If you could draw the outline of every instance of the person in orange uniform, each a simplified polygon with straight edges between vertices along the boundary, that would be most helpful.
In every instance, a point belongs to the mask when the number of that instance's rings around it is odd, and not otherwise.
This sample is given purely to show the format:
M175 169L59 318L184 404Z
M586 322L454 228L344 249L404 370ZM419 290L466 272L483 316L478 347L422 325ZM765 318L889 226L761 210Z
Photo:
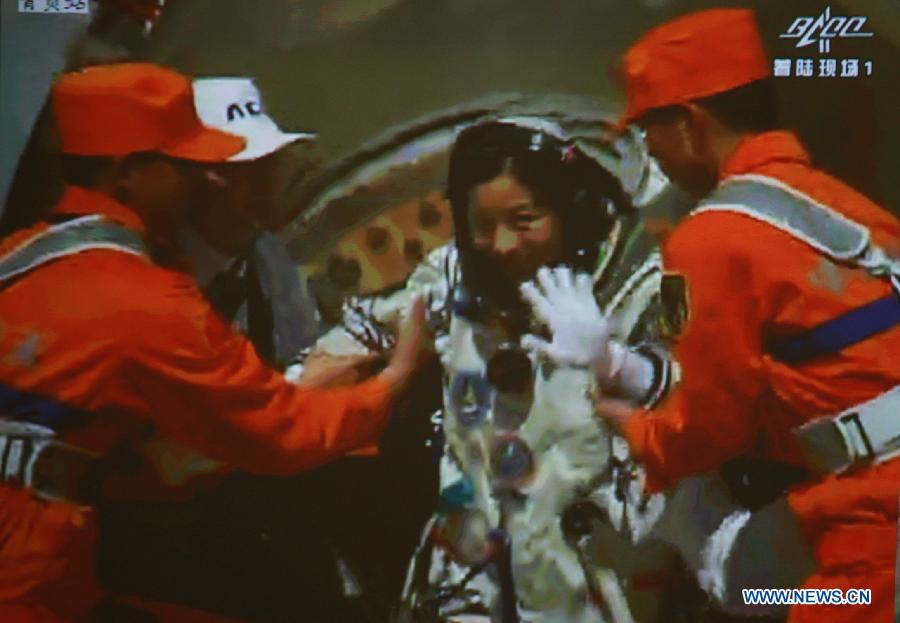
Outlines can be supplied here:
M0 621L93 621L100 592L94 579L93 545L96 533L91 501L102 495L104 478L128 463L128 448L155 431L210 457L262 473L287 474L305 470L375 441L387 424L393 401L415 367L423 315L421 306L411 308L401 346L382 373L357 386L330 390L297 388L261 361L250 342L236 333L213 312L190 277L157 266L152 255L167 244L187 206L204 198L204 163L224 161L244 148L242 138L204 127L196 117L190 80L174 72L148 63L101 66L63 75L52 87L52 101L70 183L49 219L0 241Z
M770 71L752 10L720 9L689 14L650 30L624 56L628 108L622 124L633 123L644 130L648 147L669 177L700 202L690 215L677 226L663 247L665 268L684 277L688 317L674 353L683 371L680 386L658 408L647 412L607 400L600 410L618 425L647 468L649 488L666 489L687 476L748 463L766 468L737 473L744 484L762 476L761 488L746 490L746 505L755 511L775 499L785 500L814 556L815 570L805 579L805 588L870 588L872 605L792 605L788 617L792 623L819 621L883 623L893 620L900 456L900 221L839 180L815 168L795 134L777 129ZM530 297L556 336L568 321L553 309L567 283L545 277L542 291ZM622 374L608 345L594 356L601 374Z

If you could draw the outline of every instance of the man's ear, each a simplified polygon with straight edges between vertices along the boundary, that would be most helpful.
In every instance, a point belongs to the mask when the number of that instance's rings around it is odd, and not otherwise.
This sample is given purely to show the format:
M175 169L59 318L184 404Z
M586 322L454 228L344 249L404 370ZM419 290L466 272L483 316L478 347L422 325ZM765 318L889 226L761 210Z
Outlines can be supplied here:
M126 156L113 161L112 165L109 170L109 182L112 186L114 196L120 202L126 205L131 204L138 178L135 171L136 167L134 163Z
M683 118L685 136L691 155L703 159L709 154L713 146L713 118L704 108L693 103L688 103L683 106L684 113Z

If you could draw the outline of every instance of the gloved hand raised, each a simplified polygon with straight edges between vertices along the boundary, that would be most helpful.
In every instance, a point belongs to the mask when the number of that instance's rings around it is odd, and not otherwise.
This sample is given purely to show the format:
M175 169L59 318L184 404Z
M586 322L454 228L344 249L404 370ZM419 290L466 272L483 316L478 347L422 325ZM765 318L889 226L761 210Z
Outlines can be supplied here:
M551 269L544 267L537 272L535 280L524 283L520 287L523 298L530 304L537 319L547 326L553 338L548 341L532 335L523 337L523 347L533 349L563 366L593 366L610 358L609 343L612 323L600 312L593 293L593 281L589 275L583 273L575 275L571 268L561 267Z
M549 269L545 267L538 271L535 281L524 283L520 288L523 297L532 306L535 316L549 328L552 338L550 342L530 334L522 338L522 347L536 351L563 366L590 367L595 372L598 383L604 391L632 400L642 399L654 383L654 365L640 354L630 351L624 344L612 339L613 322L601 312L594 297L592 278L586 274L574 274L572 269L564 267Z

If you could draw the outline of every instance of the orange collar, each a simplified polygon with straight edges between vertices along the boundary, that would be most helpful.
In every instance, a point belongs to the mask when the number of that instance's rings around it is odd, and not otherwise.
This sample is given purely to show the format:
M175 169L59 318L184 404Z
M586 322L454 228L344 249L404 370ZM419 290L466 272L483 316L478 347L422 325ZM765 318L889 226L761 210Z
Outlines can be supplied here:
M745 174L755 172L773 162L786 162L809 165L810 161L808 153L794 133L787 131L772 131L751 136L742 141L726 161L720 173L720 179L735 175Z
M84 215L99 214L130 229L135 230L142 234L146 233L146 226L140 217L130 208L101 192L76 186L67 186L62 196L55 206L53 212L57 214L70 215Z

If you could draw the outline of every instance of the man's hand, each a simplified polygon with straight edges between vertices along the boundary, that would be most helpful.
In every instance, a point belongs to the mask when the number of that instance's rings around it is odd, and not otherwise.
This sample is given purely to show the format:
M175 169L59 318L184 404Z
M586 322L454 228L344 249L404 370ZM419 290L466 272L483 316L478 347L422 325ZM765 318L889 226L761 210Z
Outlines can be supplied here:
M326 353L312 354L304 363L302 373L296 385L302 389L322 389L352 385L359 382L372 375L373 369L379 361L383 361L380 355L372 354L344 355L334 355Z
M637 411L633 404L623 400L619 400L600 397L594 401L595 413L600 417L612 425L616 431L621 431L622 427Z
M390 359L378 375L382 379L388 381L396 392L402 391L408 384L415 371L425 358L428 351L426 345L425 302L420 298L415 298L410 304L400 322L397 341ZM304 363L302 373L295 384L302 389L323 389L356 384L371 376L384 360L381 354L334 355L326 353L313 353Z
M531 306L536 317L549 328L553 338L550 342L532 335L523 337L523 346L543 354L561 365L574 366L594 366L599 361L609 359L609 346L611 323L601 312L594 297L592 278L586 274L574 274L572 270L564 267L551 269L544 267L537 272L536 280L522 284L520 288L523 297Z
M426 306L423 298L417 296L411 302L400 323L397 341L387 367L378 375L393 385L398 392L406 388L416 370L426 357L428 351L427 347Z

